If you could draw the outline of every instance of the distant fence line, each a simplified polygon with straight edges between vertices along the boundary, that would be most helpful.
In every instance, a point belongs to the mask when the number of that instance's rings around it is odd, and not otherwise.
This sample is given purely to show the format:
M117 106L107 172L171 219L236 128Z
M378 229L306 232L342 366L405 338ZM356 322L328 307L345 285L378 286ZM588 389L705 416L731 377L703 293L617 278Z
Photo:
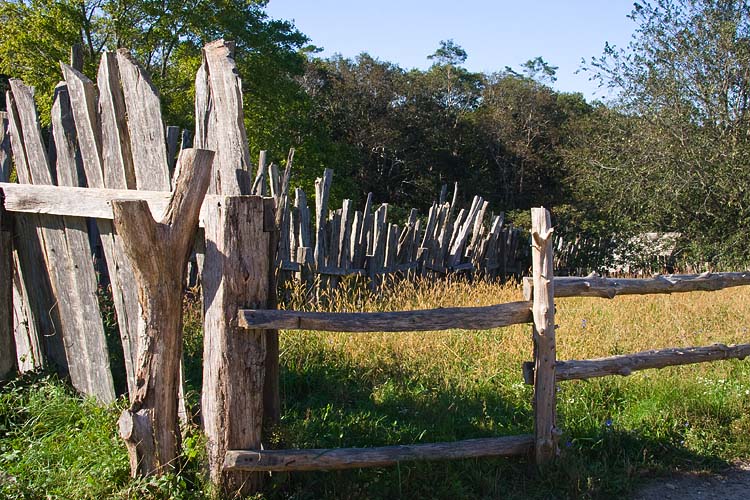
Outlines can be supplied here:
M388 221L388 203L374 208L372 192L368 196L362 210L356 210L351 199L344 200L341 208L329 210L328 203L333 171L327 168L322 177L316 180L315 214L314 220L304 190L295 188L293 202L282 199L283 209L277 260L283 280L295 279L320 286L334 286L343 276L361 276L370 278L372 285L377 286L385 275L399 273L406 275L445 275L452 272L476 273L489 278L520 277L528 268L531 257L526 243L528 232L505 222L503 214L495 215L488 213L488 202L476 195L469 208L458 209L455 192L451 202L445 201L446 186L442 191L442 197L430 207L426 219L419 217L416 209L411 209L408 219L402 226ZM255 195L264 193L261 183ZM271 184L279 175L271 174ZM270 193L279 192L278 184Z

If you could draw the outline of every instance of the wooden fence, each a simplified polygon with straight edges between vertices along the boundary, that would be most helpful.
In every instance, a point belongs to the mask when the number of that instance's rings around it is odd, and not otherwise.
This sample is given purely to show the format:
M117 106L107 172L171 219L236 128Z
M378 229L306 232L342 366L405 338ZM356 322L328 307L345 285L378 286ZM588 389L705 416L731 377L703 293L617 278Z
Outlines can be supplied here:
M361 210L355 210L351 200L344 200L340 209L327 210L333 171L326 169L322 177L317 179L315 187L315 218L313 222L306 194L299 188L295 189L293 204L282 197L283 216L281 220L277 263L282 281L292 278L305 282L309 289L322 286L335 286L343 276L365 276L375 287L387 274L445 275L450 272L475 273L487 278L521 277L528 269L530 253L526 244L529 233L505 222L503 214L493 215L488 213L488 202L476 195L468 209L458 209L456 183L451 203L446 201L447 185L443 186L439 200L431 206L426 219L420 219L416 209L412 209L404 226L388 222L388 204L382 204L375 210L371 192ZM271 190L256 182L260 188L253 194L269 193L275 197L285 189L279 185L279 171L270 165ZM264 155L261 155L259 173L265 172Z
M31 89L12 79L0 139L0 187L3 199L0 227L0 375L52 364L68 375L76 388L107 403L115 398L109 353L99 310L97 282L89 242L99 239L109 271L132 405L127 412L130 426L129 445L143 446L137 434L145 385L163 383L157 378L143 378L145 366L166 353L150 343L158 338L156 315L176 316L174 303L160 311L162 281L137 290L145 275L166 275L172 288L181 292L180 269L169 261L186 253L185 245L172 245L172 234L189 235L179 209L188 204L204 232L195 245L200 262L204 308L204 370L201 408L212 480L229 491L252 492L263 483L259 471L331 469L388 465L403 460L460 458L533 453L538 464L548 462L557 455L556 382L632 372L636 370L748 356L750 345L709 346L661 350L589 360L558 361L555 353L554 296L614 297L621 294L668 293L716 289L750 284L750 273L661 276L649 279L610 279L597 276L554 278L554 240L548 211L533 209L530 249L533 275L526 281L523 301L478 308L460 308L384 313L310 313L274 310L275 267L304 274L309 268L330 277L359 272L372 277L418 262L420 272L440 272L465 265L497 265L501 249L502 219L495 216L489 229L483 224L487 204L480 199L454 217L455 203L445 203L445 193L432 209L423 228L413 212L403 229L387 224L385 206L373 212L371 199L359 215L348 202L331 214L325 204L332 174L328 170L316 185L316 227L311 227L303 193L295 193L295 204L285 211L288 183L269 167L272 198L246 194L263 189L263 167L253 183L242 124L242 102L230 44L219 40L207 46L196 80L196 147L216 152L183 151L176 165L171 160L179 148L169 145L158 107L158 97L147 76L125 50L103 56L96 85L72 67L62 65L65 82L57 87L49 146L45 147ZM280 409L278 382L278 329L305 329L359 332L495 328L520 323L533 324L534 359L522 367L525 380L534 385L534 434L470 440L460 442L333 450L268 450L262 428L278 420ZM139 200L143 224L123 233L127 200ZM202 177L209 193L201 205L195 198L202 192L186 179ZM192 159L210 172L207 179L192 171ZM11 153L19 183L8 183ZM169 385L162 396L171 399L175 384ZM162 323L171 330L180 318ZM143 462L135 462L132 470L144 470ZM138 239L151 243L134 249ZM148 222L165 216L161 225Z

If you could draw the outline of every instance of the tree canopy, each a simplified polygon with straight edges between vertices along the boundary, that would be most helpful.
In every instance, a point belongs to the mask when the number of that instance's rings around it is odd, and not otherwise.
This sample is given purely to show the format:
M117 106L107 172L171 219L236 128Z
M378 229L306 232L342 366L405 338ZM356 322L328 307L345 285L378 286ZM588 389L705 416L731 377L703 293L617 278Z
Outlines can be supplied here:
M574 167L580 198L600 200L596 203L612 218L627 218L644 228L683 231L694 245L695 259L717 262L747 262L750 252L742 243L750 227L750 140L748 136L750 96L750 10L746 1L708 0L659 0L652 3L636 3L631 16L637 27L630 45L622 49L606 45L603 55L590 61L590 68L601 83L617 90L620 96L612 108L601 108L584 125L569 159Z
M36 87L42 116L49 116L52 90L59 78L58 60L67 60L70 46L78 42L86 48L85 71L93 77L100 52L127 46L150 72L162 95L167 123L192 128L194 78L203 44L221 37L236 41L236 62L243 84L246 126L252 154L266 148L272 160L281 161L290 146L296 147L296 181L309 188L325 166L337 170L333 198L350 197L358 201L371 191L378 202L424 209L433 201L443 183L459 182L460 198L480 194L498 211L522 211L542 203L572 228L617 231L667 230L685 232L695 261L726 264L750 261L750 251L742 243L750 225L750 135L750 8L745 0L656 0L636 3L630 17L636 28L630 45L622 48L606 45L603 54L584 63L593 78L616 91L615 101L587 103L581 94L555 91L557 67L539 56L492 73L473 73L464 66L469 55L455 40L445 40L425 59L432 64L425 70L407 69L364 53L354 58L316 56L317 49L291 22L271 19L265 13L266 1L208 0L19 0L0 3L0 74L21 78Z

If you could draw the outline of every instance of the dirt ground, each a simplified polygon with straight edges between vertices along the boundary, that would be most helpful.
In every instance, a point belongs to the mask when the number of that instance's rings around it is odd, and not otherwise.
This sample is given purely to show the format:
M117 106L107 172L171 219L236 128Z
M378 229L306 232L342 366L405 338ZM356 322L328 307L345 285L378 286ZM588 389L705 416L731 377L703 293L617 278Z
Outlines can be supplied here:
M642 488L633 495L633 500L654 500L677 499L685 500L702 499L750 500L750 462L741 462L718 474L684 473L656 480Z

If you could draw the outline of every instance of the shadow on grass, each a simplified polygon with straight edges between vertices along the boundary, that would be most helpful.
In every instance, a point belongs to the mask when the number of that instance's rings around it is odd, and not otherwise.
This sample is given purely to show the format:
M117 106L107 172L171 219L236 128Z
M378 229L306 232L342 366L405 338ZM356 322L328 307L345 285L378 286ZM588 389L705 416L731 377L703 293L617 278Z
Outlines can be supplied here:
M513 377L508 372L497 378L494 385L464 390L453 388L448 384L430 383L422 376L395 365L382 367L376 372L341 359L333 359L330 352L301 363L282 367L281 382L284 409L281 426L275 430L273 448L322 448L376 446L433 442L533 433L533 413L530 406L531 388L525 390L526 402L520 404L517 395L507 390ZM326 472L275 473L268 485L267 494L272 498L593 498L627 496L644 478L677 469L686 470L720 469L728 464L710 455L701 455L679 445L676 435L655 439L638 432L621 431L605 425L588 427L575 426L574 433L561 437L561 459L540 471L527 457L401 463L393 467Z

